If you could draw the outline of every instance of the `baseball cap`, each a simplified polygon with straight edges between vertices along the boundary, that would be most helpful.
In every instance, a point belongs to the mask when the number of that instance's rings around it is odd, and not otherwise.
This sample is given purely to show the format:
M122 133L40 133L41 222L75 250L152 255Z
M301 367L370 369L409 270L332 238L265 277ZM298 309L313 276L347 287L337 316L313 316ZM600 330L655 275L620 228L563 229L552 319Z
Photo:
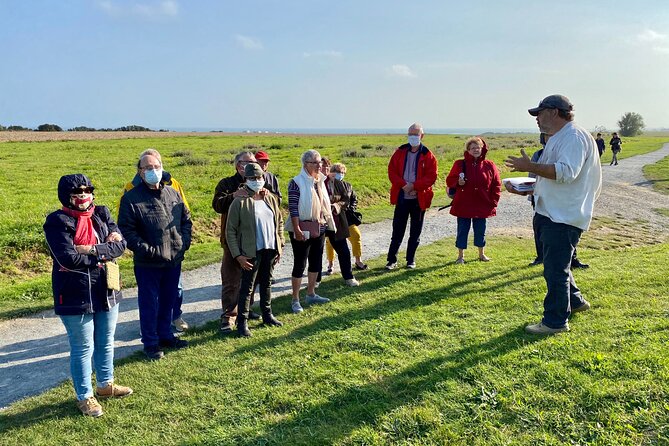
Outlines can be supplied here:
M245 177L262 177L264 173L262 169L259 164L251 162L251 163L246 164L244 171Z
M255 156L256 160L270 160L269 155L264 151L259 151L255 153Z
M565 111L569 111L573 110L573 106L567 97L558 94L548 96L542 100L536 108L528 109L529 114L533 116L537 116L540 111L546 109L557 109Z

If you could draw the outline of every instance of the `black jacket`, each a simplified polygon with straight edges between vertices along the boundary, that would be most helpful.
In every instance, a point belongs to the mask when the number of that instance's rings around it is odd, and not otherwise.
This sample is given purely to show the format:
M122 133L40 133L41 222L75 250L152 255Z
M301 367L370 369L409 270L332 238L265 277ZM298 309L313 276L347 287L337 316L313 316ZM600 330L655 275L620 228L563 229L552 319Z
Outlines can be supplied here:
M189 212L177 191L170 187L165 187L161 182L159 190L151 190L143 181L140 185L125 193L121 199L119 214L119 226L127 241L128 248L134 253L134 265L145 267L173 267L183 260L185 253L191 245L192 229L192 223Z

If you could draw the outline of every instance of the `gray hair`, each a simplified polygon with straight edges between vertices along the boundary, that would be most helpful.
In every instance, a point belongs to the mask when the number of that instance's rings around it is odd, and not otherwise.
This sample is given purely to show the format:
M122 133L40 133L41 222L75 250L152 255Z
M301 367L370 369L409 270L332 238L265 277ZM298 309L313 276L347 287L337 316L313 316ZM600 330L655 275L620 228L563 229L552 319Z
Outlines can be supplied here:
M408 130L410 131L413 129L417 129L421 135L424 134L424 130L422 125L419 123L413 123L409 128Z
M242 158L245 156L249 156L255 163L255 156L252 152L248 151L244 151L237 154L234 159L234 165L237 166L241 159Z
M153 156L158 159L162 167L162 158L160 154L156 149L152 148L149 148L145 150L139 155L139 158L137 164L137 166L138 170L141 166L141 161L144 157L149 156Z
M321 157L320 153L317 151L312 149L307 151L302 154L301 159L302 164L304 164L310 161L312 161L319 157Z

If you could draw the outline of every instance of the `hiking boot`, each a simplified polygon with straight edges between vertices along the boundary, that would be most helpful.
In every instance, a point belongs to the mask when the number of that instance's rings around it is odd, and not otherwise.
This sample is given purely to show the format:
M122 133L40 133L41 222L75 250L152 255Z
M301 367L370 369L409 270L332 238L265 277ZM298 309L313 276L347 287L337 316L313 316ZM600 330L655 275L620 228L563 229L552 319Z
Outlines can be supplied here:
M293 301L291 304L291 308L293 313L297 314L303 312L303 309L299 301Z
M359 281L358 281L354 278L350 278L352 279L347 279L345 282L347 286L354 287L356 287L360 285Z
M161 347L173 349L180 349L188 347L189 344L188 341L180 339L175 337L175 338L164 340L160 340L159 342L159 346Z
M407 269L415 269L416 267L416 263L414 262L408 262L406 266Z
M261 319L261 315L253 311L250 311L249 314L248 319L251 320L259 320Z
M274 315L270 313L269 315L265 316L263 316L263 324L278 327L283 326L283 323L277 319Z
M562 332L566 332L569 331L569 326L567 322L564 327L558 328L553 328L546 326L541 322L537 324L526 325L525 330L527 333L539 335L550 334L554 334Z
M578 258L574 258L571 262L571 264L570 268L572 269L576 268L581 269L586 269L590 267L590 265L588 264L582 263Z
M164 356L164 352L157 346L153 347L145 347L143 351L143 352L147 359L153 361L162 359Z
M96 396L101 399L106 398L121 398L129 395L133 393L133 391L131 388L114 384L113 381L108 383L103 387L96 387Z
M397 266L397 262L388 262L385 267L386 270L392 270L396 268Z
M579 312L583 312L588 310L591 308L591 304L588 301L584 300L584 303L580 306L576 308L572 308L571 312L574 313Z
M252 335L251 331L249 329L248 325L248 321L245 319L238 317L237 320L237 333L239 337L251 337Z
M172 321L172 325L177 332L183 332L189 329L189 325L188 324L183 318L180 317Z
M308 304L322 304L330 302L330 299L315 294L313 295L307 295L305 298L305 302ZM355 279L351 279L349 280L353 280Z
M79 409L84 415L94 417L99 417L103 415L103 411L101 406L98 402L95 397L89 397L85 399L77 402L77 405Z

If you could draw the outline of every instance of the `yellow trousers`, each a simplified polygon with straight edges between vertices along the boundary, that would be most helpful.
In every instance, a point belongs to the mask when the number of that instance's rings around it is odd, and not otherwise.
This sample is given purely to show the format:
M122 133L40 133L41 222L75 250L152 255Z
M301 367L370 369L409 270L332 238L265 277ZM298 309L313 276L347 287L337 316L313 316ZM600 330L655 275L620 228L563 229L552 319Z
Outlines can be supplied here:
M362 256L362 252L361 233L357 225L350 225L349 228L350 235L348 239L350 241L352 249L352 253L355 258ZM327 259L330 263L334 263L335 252L328 239L326 237L326 253Z

